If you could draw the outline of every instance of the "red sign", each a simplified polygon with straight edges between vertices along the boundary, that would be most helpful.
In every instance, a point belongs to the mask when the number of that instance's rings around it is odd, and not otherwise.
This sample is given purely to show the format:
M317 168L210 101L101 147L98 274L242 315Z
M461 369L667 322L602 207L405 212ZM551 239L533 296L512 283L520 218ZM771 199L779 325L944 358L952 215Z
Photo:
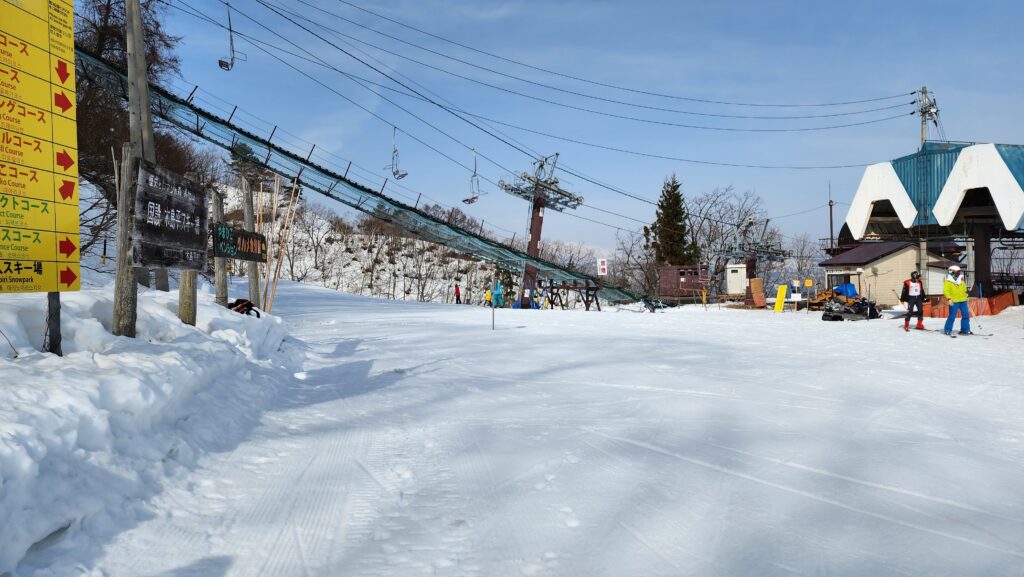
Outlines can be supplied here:
M607 276L607 259L598 259L598 276Z

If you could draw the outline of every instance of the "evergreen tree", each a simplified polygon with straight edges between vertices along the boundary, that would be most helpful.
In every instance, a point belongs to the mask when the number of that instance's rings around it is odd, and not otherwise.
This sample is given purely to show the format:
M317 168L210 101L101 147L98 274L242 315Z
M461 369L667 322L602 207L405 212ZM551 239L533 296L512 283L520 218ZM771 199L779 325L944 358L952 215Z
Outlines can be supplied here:
M686 212L683 203L681 185L674 174L666 179L658 202L655 221L650 227L644 226L645 248L652 249L655 254L655 261L660 265L666 264L675 265L694 265L699 263L700 251L688 229Z

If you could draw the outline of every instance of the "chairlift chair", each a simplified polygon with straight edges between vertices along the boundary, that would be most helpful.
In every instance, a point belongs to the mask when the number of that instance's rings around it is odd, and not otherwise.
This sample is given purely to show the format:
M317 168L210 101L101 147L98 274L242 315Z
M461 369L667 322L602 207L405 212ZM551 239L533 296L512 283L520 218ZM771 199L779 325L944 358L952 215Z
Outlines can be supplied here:
M218 64L221 69L225 71L229 71L232 70L236 60L246 61L247 58L245 53L236 50L234 46L233 37L234 34L231 19L231 8L230 3L227 3L228 28L229 34L229 45L230 55L227 57L219 59Z
M394 178L398 180L405 178L409 173L399 169L399 153L397 147L397 127L393 127L393 141L392 164L383 168L390 169Z
M480 190L480 182L477 170L477 161L475 149L473 149L474 168L473 173L470 179L470 196L462 200L462 202L468 205L473 204L479 199L482 194Z

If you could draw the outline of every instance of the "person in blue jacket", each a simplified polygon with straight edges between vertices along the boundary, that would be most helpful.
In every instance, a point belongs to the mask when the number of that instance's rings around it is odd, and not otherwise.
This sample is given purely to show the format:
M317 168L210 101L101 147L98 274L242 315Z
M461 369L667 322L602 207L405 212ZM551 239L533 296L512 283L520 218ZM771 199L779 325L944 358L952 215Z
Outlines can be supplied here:
M492 296L495 308L503 308L504 305L503 300L503 289L502 284L499 279L496 284L495 290Z

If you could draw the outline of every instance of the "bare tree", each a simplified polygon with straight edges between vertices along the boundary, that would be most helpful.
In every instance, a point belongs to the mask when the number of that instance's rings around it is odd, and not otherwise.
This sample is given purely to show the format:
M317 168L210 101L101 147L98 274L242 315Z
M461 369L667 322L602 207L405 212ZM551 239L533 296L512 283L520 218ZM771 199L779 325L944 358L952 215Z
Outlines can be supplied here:
M643 235L639 230L626 233L619 232L616 237L617 247L609 266L609 283L625 287L642 295L653 296L658 294L658 273L654 251L646 242Z
M790 239L787 244L788 250L792 252L792 256L789 260L788 267L793 273L795 278L803 279L810 278L817 280L823 279L823 275L818 263L823 260L824 254L819 243L811 238L809 234L803 233L798 236Z

